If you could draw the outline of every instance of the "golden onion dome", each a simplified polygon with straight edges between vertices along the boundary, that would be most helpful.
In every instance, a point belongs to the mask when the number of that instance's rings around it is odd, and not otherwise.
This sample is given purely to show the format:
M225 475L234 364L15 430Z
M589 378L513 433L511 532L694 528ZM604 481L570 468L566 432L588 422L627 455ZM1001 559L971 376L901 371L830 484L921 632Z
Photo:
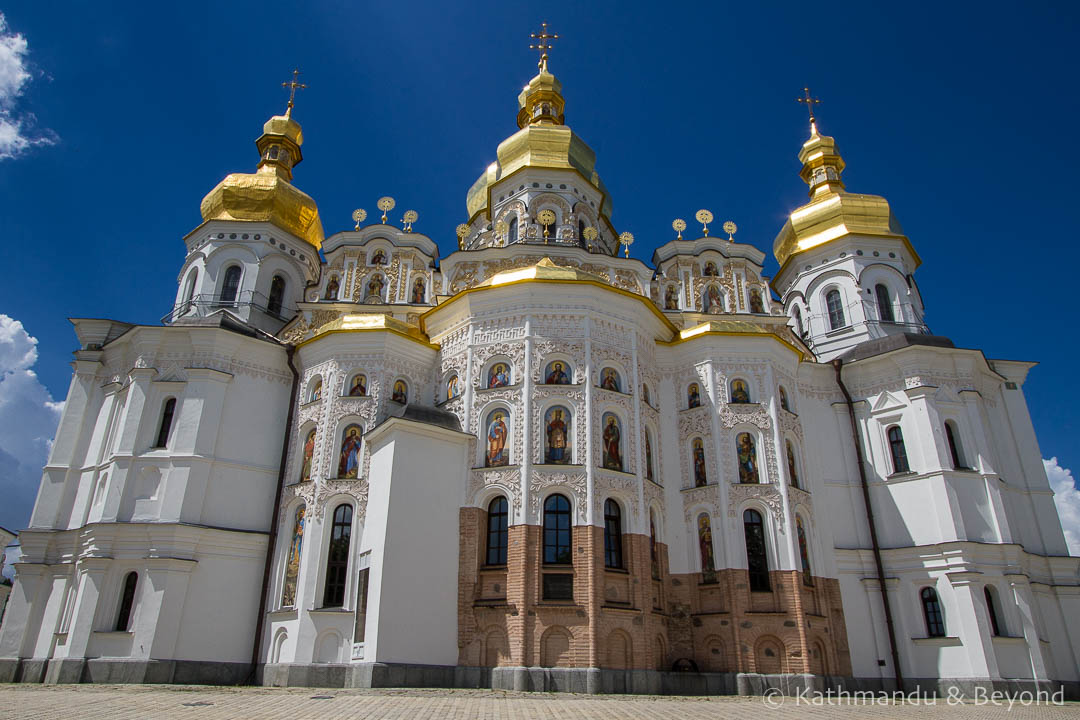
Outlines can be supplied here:
M256 173L234 173L227 176L203 199L200 208L203 220L224 220L258 222L269 222L319 249L325 236L316 204L312 198L291 184L292 168L302 160L301 146L304 140L300 124L291 118L291 107L285 114L272 117L264 124L263 134L255 141L261 157Z
M792 212L774 242L773 248L774 254L781 266L794 255L850 234L897 238L907 240L886 199L879 196L847 192L841 179L845 164L832 137L820 135L812 123L810 137L800 150L799 159L803 164L800 176L809 185L811 201Z
M565 124L565 102L561 92L561 82L547 70L546 61L539 72L519 94L517 122L520 130L499 144L497 151L497 162L491 164L472 186L467 195L467 210L470 218L488 207L490 189L496 182L523 168L544 168L577 170L584 179L602 192L606 198L600 213L610 219L612 208L607 189L595 169L596 153Z

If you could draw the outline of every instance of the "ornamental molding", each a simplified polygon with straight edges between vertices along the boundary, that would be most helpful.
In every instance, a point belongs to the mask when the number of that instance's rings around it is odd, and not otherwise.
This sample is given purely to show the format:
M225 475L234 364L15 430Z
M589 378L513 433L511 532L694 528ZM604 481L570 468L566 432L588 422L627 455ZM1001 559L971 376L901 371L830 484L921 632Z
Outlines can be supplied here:
M740 506L747 501L756 501L765 507L772 514L778 531L782 534L787 534L784 520L783 503L780 491L774 484L731 484L728 489L728 517L737 519Z
M690 523L695 514L695 510L706 510L715 521L719 515L718 505L719 499L719 488L717 484L712 484L703 487L688 489L681 491L685 522ZM718 532L718 528L713 527L714 532Z
M584 345L579 342L562 342L546 340L535 340L532 345L532 363L533 383L547 387L561 387L544 385L546 368L547 364L553 360L552 355L562 355L570 358L570 362L573 366L571 380L582 380L584 373Z
M499 488L505 492L511 503L515 516L519 515L521 508L521 493L520 472L518 468L488 468L486 469L475 469L471 471L468 494L472 506L480 507L480 496L491 488Z
M355 510L357 517L363 519L366 515L366 507L368 499L368 483L364 480L353 480L336 479L316 482L297 483L283 487L281 508L287 507L294 499L302 499L307 507L307 516L317 521L324 516L328 499L336 495L347 495L355 501Z
M572 495L578 524L584 524L586 520L587 485L586 474L583 470L569 472L565 470L551 471L541 465L533 468L530 480L530 517L526 520L531 520L536 524L541 524L540 502L543 491L550 488L556 488L564 490Z
M803 508L811 520L813 516L813 507L810 493L804 490L788 485L788 497L789 509L794 517L798 508Z
M535 464L546 464L544 454L546 439L545 417L548 409L557 405L564 405L573 414L570 419L572 427L570 454L571 463L582 464L585 455L587 426L584 409L584 391L578 387L570 386L541 386L534 389L532 396L537 402L534 412L532 437L533 446L531 455ZM556 402L548 403L552 398Z

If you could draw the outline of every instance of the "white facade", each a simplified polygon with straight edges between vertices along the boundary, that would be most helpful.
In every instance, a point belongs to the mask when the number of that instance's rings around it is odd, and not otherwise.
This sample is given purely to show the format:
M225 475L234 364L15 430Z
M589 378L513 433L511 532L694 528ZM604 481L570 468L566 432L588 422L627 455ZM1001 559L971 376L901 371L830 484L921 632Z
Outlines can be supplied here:
M908 682L1080 684L1080 560L1069 557L1021 387L1032 363L996 361L927 334L912 245L902 234L846 232L794 250L771 285L761 273L765 255L753 246L712 237L672 241L657 249L650 264L617 255L606 188L580 166L525 165L503 175L515 146L509 141L469 197L476 210L461 236L463 248L442 259L430 238L379 223L332 235L317 248L274 220L208 219L189 235L174 308L163 328L80 318L71 388L22 549L14 591L0 631L0 680L238 682L254 679L286 684L371 684L378 666L462 668L472 640L463 639L464 513L506 496L510 526L543 526L545 501L556 492L569 498L574 528L603 528L608 498L623 509L622 533L650 538L666 547L665 573L679 578L706 572L697 519L710 518L716 570L749 570L744 511L764 517L768 570L808 574L796 528L803 528L812 575L837 584L842 603L818 614L847 633L829 674L887 687L896 675L849 412L837 373L850 392L902 673ZM569 463L548 462L544 424L551 408L566 410ZM487 468L489 427L497 410L505 416L507 462ZM618 469L609 464L602 446L609 417L620 429ZM743 434L752 438L754 482L740 472ZM932 587L941 608L941 627L931 626L922 593ZM545 381L553 362L563 363L567 384ZM476 684L481 676L449 673L438 682ZM557 215L546 239L537 215L547 208ZM358 428L356 452L342 450L353 425ZM501 364L508 377L492 388L488 379ZM617 372L618 390L603 387L608 370ZM838 292L842 322L827 298ZM515 220L517 236L495 226ZM397 684L421 682L403 670ZM582 234L598 227L594 247ZM730 667L748 674L761 664Z

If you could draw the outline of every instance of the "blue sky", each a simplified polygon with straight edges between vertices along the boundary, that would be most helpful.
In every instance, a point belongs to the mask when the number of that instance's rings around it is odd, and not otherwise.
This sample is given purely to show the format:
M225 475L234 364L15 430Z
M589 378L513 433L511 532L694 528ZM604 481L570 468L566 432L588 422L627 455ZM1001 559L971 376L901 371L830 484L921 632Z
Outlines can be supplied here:
M1031 3L583 3L276 3L0 3L9 36L21 34L28 77L0 110L38 144L0 162L0 229L7 269L0 287L0 310L38 341L32 371L57 401L65 397L75 339L66 317L91 315L154 324L170 309L184 250L181 238L199 223L199 201L225 173L255 168L254 141L267 117L284 109L282 82L297 65L310 89L300 93L295 112L307 139L294 182L317 200L327 234L351 227L350 212L388 194L421 215L415 227L451 250L454 226L465 219L465 193L515 126L516 94L536 70L527 35L545 18L561 36L550 61L567 97L567 121L598 153L597 167L613 195L615 226L635 233L634 255L648 259L654 247L671 239L670 221L704 207L739 224L738 238L769 252L787 213L806 200L796 155L807 133L806 111L793 101L806 83L823 102L817 110L822 131L834 136L848 164L847 188L886 196L925 263L917 274L932 330L990 357L1038 360L1025 388L1044 456L1069 469L1080 462L1072 400L1076 386L1068 309L1074 304L1068 270L1077 266L1080 245L1073 237L1080 151L1074 138L1080 95L1075 90L1080 5ZM24 525L13 509L0 514L0 525Z

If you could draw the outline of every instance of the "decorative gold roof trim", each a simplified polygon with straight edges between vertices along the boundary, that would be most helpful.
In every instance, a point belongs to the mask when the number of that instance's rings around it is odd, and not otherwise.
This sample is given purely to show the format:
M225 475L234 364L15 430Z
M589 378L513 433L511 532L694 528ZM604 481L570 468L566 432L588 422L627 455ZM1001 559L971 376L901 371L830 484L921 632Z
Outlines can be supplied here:
M438 350L441 346L432 342L424 332L416 327L385 314L377 313L361 313L357 314L346 314L317 328L313 336L297 344L297 349L328 335L346 333L381 331L388 332L416 342L431 349Z
M807 360L805 353L793 344L776 334L767 330L742 321L710 321L679 332L678 337L668 341L656 341L661 345L673 346L692 341L699 338L710 336L756 337L773 339L796 354L801 361ZM749 326L755 329L729 329L736 326Z

